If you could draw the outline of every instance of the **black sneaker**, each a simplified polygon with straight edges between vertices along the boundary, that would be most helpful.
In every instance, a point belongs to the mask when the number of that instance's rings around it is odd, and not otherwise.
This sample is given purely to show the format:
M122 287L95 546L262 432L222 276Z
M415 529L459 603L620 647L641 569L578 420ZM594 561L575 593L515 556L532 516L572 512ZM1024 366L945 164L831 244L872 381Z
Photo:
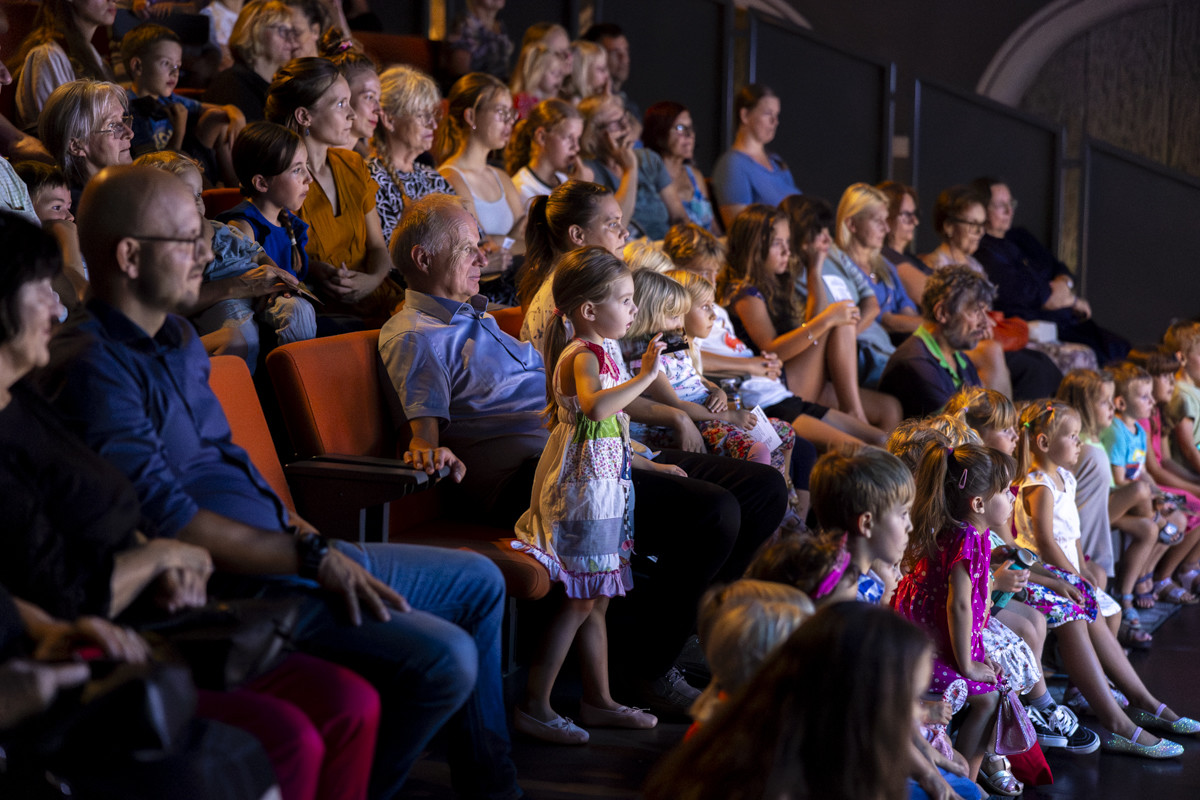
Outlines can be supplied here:
M1066 737L1067 741L1062 747L1068 752L1086 754L1096 751L1100 746L1100 737L1094 732L1079 724L1077 717L1069 708L1060 705L1055 707L1049 715L1045 715L1044 719L1050 729Z
M1039 744L1043 749L1052 748L1062 748L1068 745L1069 737L1051 728L1041 711L1033 707L1027 707L1026 710L1035 730Z

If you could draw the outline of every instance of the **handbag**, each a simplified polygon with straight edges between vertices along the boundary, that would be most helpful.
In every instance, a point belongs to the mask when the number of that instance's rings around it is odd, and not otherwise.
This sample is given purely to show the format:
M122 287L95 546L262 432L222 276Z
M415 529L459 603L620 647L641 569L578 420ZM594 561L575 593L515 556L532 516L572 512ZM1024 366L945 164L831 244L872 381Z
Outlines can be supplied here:
M1006 677L1002 677L1000 688L997 716L994 753L1001 755L1012 755L1028 751L1037 740L1036 732L1028 715L1020 701L1016 691L1010 688Z
M305 599L302 594L266 598L244 598L210 602L207 606L178 613L164 621L143 626L139 629L155 646L156 655L185 662L190 666L195 683L199 688L222 691L236 688L274 669L294 650L292 635Z

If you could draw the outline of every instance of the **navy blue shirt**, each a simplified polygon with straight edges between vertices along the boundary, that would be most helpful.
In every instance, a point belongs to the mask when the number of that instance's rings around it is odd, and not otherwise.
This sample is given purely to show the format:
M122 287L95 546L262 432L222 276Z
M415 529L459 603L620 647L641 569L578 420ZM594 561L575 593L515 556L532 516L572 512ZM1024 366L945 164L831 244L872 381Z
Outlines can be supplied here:
M878 388L882 392L893 395L900 402L905 417L922 416L939 412L952 395L960 388L949 371L940 364L921 339L916 336L911 336L899 345L889 359L882 373ZM961 386L982 386L981 380L974 366L967 358L958 363Z
M233 443L231 431L222 407L209 386L210 361L195 330L185 319L171 314L153 337L117 310L93 298L84 313L54 338L48 380L56 395L54 403L70 427L93 448L122 471L134 484L142 509L144 533L151 536L175 536L202 508L262 529L281 530L287 526L287 510L241 448Z

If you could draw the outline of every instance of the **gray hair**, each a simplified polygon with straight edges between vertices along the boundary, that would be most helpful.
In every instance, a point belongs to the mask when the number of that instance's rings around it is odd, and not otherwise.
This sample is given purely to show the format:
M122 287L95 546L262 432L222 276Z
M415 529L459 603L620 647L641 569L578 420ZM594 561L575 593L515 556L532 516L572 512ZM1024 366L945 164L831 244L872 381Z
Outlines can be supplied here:
M389 250L393 264L407 277L413 272L412 249L418 245L428 252L435 252L447 246L451 238L454 221L448 210L455 209L466 211L466 206L462 198L452 195L434 193L407 205L392 235Z
M124 112L129 113L126 92L115 83L90 79L80 79L59 86L48 98L39 117L38 136L50 152L58 161L71 185L81 186L87 182L86 158L70 153L72 142L84 139L99 128L102 122L102 110L106 98L111 96L117 100Z
M995 298L997 289L988 279L967 265L958 264L937 268L929 278L921 300L921 306L924 319L935 323L934 311L938 304L942 304L946 312L952 316L960 312L969 304L982 302L990 306Z

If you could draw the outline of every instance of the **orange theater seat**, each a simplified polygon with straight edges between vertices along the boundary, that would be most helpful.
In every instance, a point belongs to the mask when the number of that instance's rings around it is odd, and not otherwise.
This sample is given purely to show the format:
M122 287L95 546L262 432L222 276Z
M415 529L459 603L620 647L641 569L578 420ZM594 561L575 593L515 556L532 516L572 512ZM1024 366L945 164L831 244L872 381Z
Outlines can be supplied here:
M362 31L353 31L353 37L361 43L364 50L384 67L399 63L413 66L430 75L434 74L438 64L438 43L420 36L388 34Z
M491 312L502 330L515 338L519 338L522 325L524 320L525 314L524 310L519 306L497 309Z
M239 188L219 188L207 189L202 192L202 198L205 209L205 216L209 219L213 219L219 214L232 208L241 202L242 196Z
M378 330L288 344L273 350L266 361L293 445L301 458L320 457L326 460L367 458L394 464L398 446L390 411L380 386L381 363L377 352ZM493 560L503 572L511 598L538 599L550 590L549 574L534 558L511 549L512 530L455 520L447 505L446 492L436 488L433 492L418 492L391 504L384 521L391 540L475 549Z

